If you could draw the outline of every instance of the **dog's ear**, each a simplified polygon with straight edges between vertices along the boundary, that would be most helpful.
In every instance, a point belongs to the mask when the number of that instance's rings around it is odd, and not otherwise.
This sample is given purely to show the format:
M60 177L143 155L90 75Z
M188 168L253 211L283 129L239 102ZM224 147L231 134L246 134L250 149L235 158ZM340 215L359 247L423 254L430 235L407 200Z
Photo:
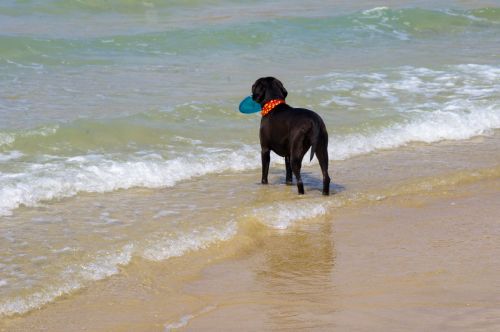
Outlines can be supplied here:
M284 86L283 86L282 82L277 79L274 79L273 82L273 84L276 88L281 94L283 99L285 99L287 97L288 93Z
M264 101L265 97L265 89L262 83L262 78L260 78L253 84L252 89L252 99L256 102L260 104Z

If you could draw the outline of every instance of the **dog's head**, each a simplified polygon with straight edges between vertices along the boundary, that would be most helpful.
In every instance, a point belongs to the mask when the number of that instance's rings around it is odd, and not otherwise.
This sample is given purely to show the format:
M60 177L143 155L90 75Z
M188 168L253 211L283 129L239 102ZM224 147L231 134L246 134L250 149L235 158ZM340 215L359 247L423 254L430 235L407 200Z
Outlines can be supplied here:
M263 106L267 102L274 99L285 99L287 96L287 91L279 80L273 77L264 77L259 79L252 85L252 99L256 102Z

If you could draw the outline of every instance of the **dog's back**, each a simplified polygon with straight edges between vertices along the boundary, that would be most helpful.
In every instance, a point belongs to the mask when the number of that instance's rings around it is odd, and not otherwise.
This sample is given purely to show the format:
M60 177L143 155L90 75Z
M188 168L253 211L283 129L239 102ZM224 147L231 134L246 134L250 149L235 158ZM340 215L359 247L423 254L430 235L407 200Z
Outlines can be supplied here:
M261 145L266 146L271 150L283 157L290 156L294 151L299 153L301 159L310 147L312 147L311 152L310 161L313 157L318 143L328 144L328 134L324 123L320 116L311 110L300 108L293 108L286 104L277 106L269 115L261 118L260 137Z

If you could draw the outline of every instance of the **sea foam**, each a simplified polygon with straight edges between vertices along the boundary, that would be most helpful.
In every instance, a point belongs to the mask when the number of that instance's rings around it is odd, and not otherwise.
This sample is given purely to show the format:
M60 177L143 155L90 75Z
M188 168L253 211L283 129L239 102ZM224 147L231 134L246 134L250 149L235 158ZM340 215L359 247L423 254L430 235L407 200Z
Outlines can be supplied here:
M134 159L122 161L112 159L105 155L86 155L69 158L58 158L49 162L33 164L23 172L0 174L0 215L9 215L13 210L21 205L30 206L36 206L39 202L54 199L73 196L80 192L107 192L135 187L144 187L153 188L173 186L180 181L207 174L228 171L240 171L257 167L260 159L260 152L255 146L242 146L242 148L225 153L211 153L187 156L168 160L155 158Z
M215 242L226 241L232 238L237 233L237 225L235 222L231 221L223 227L208 227L204 229L194 229L188 233L181 233L174 237L170 236L150 241L151 242L141 254L141 256L149 260L155 261L159 261L174 257L179 257L190 251L194 251L206 248Z
M256 218L261 222L266 225L273 228L283 230L289 228L297 222L301 220L317 217L326 214L330 203L316 203L310 202L306 203L300 199L295 202L279 203L255 209L251 215L252 217Z
M195 229L187 233L180 233L175 236L167 235L159 239L148 241L140 246L130 243L117 250L100 252L90 261L68 266L59 275L54 282L30 293L0 301L0 316L26 313L35 308L39 308L61 296L75 291L82 288L90 282L105 279L120 272L120 267L128 265L135 255L154 261L159 261L181 256L188 252L204 249L216 242L229 240L237 233L237 224L231 220L222 227L207 227L203 229ZM7 281L0 280L0 287L7 285Z
M372 152L376 150L396 148L414 142L420 142L431 143L446 140L461 140L490 133L493 128L500 128L500 109L491 106L484 109L455 112L446 109L429 113L423 113L416 119L403 123L399 123L375 132L363 134L362 133L339 136L334 135L330 140L329 145L329 153L335 160L343 160L358 155Z
M361 73L353 72L334 72L305 79L310 87L305 94L320 94L320 99L316 102L324 108L317 111L325 116L330 135L329 150L330 159L341 160L382 149L396 148L414 142L430 143L445 140L461 140L490 133L500 127L500 106L498 100L500 89L500 68L496 66L473 64L464 64L437 69L414 67L395 68L384 72ZM256 144L236 143L222 146L201 146L200 140L177 136L173 139L194 142L196 149L188 151L181 156L167 159L157 153L128 155L119 157L109 154L89 154L70 157L40 156L37 161L16 164L16 172L0 172L0 215L7 215L20 206L35 206L44 201L74 196L80 192L94 192L101 193L136 187L156 188L173 186L182 181L212 173L245 171L260 168L260 147ZM335 121L335 114L329 115L327 108L333 103L340 107L357 111L359 104L370 105L375 104L382 109L387 108L400 117L395 121L387 121L381 125L372 125L369 119L351 127L348 133L339 134L327 120ZM23 157L23 151L13 151L0 154L0 158L9 163ZM22 135L51 135L60 128L53 126L31 131ZM272 153L272 163L283 164L283 160ZM15 138L4 136L2 143L8 145ZM378 109L365 109L367 117Z
M148 160L133 159L124 161L114 160L105 155L80 156L76 158L59 159L46 163L33 165L28 169L15 174L4 173L0 174L0 215L10 215L12 211L20 206L35 206L41 202L56 199L73 196L80 192L96 192L101 193L136 187L156 188L173 186L181 181L208 174L229 171L243 171L260 167L260 148L256 145L244 145L229 152L209 153L176 158L168 160L155 158ZM412 118L375 131L343 135L330 134L329 150L330 158L334 160L343 160L357 155L369 153L381 149L395 148L414 142L424 142L429 143L445 140L460 140L490 133L492 129L500 128L500 109L496 104L480 108L467 101L445 103L443 109L432 112L421 112ZM281 158L273 156L273 162L283 164Z
M86 263L68 266L59 277L58 280L37 290L22 296L18 296L0 301L0 316L5 315L22 314L34 309L42 306L65 294L73 292L85 286L88 282L101 280L119 272L119 266L128 264L131 260L133 249L133 245L126 245L116 252L98 254L95 259Z

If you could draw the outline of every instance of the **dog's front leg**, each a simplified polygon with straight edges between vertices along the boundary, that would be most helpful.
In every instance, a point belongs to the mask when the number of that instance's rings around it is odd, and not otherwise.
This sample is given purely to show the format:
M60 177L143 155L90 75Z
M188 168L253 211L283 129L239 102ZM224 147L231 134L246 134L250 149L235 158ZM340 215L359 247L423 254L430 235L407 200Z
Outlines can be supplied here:
M270 160L270 150L266 149L264 151L264 148L261 152L262 162L262 178L261 183L264 184L268 184L268 175Z
M285 156L286 175L286 184L288 185L293 185L292 170L290 162L290 158L289 156Z

